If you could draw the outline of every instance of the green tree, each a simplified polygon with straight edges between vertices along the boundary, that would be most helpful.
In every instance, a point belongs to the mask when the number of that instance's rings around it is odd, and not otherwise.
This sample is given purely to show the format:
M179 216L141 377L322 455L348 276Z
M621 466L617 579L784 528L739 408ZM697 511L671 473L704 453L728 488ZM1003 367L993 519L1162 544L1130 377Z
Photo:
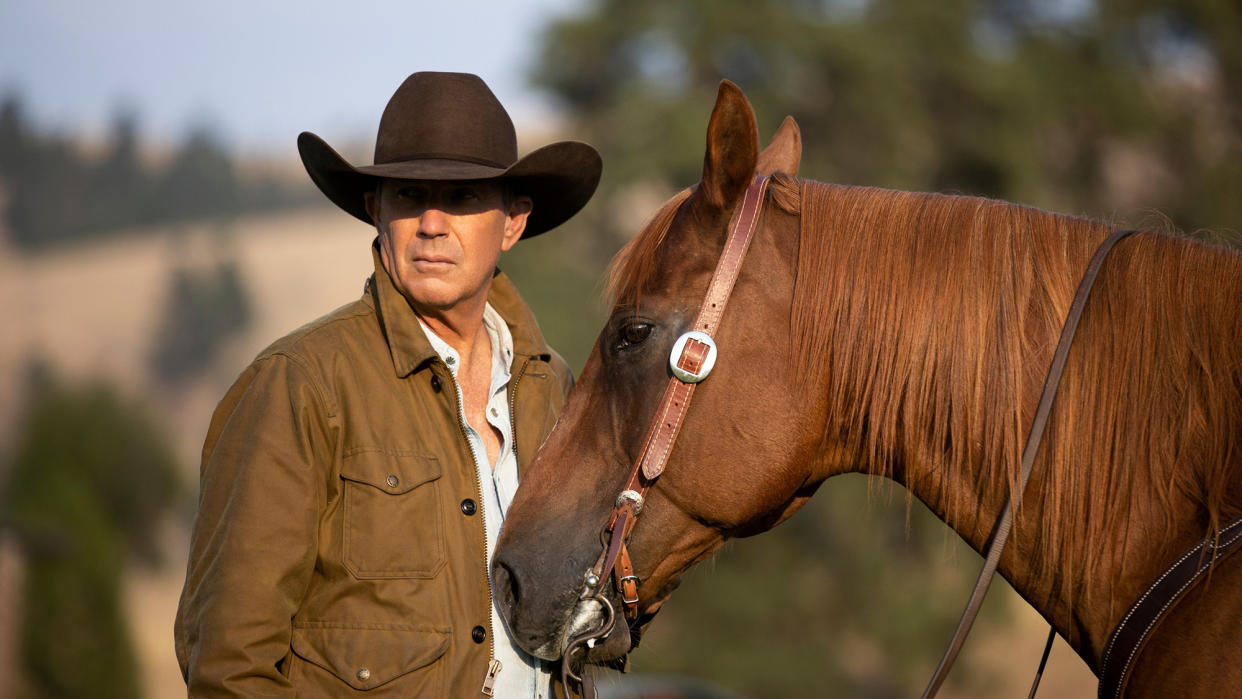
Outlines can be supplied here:
M117 231L138 226L208 220L225 220L247 212L301 206L318 195L310 184L302 179L295 186L270 173L237 174L233 158L208 126L195 127L164 167L152 167L143 163L138 114L122 108L115 117L108 146L102 157L87 156L75 137L41 132L28 122L19 95L10 92L0 99L0 189L5 197L0 203L13 242L25 249L46 248L109 235Z
M180 492L174 457L164 437L146 411L102 384L75 386L60 383L42 368L32 370L25 418L0 503L3 524L15 533L26 559L21 628L21 659L26 689L32 697L134 697L140 694L135 659L121 603L122 570L129 556L152 565L159 561L155 525Z
M192 375L206 366L215 356L222 343L249 325L251 314L250 302L235 263L230 260L221 260L212 267L204 269L182 267L174 271L170 280L171 286L151 356L151 364L156 376L166 381L175 381Z
M231 159L212 130L203 125L193 129L171 162L158 179L155 205L157 219L165 221L192 220L236 213L238 208L238 184Z
M1242 97L1241 11L1235 3L1206 0L1188 3L1123 0L1041 3L1030 0L951 0L934 4L911 0L682 0L599 0L579 14L547 26L531 79L561 101L580 132L602 149L607 168L602 197L615 204L631 189L657 183L665 192L697 181L705 122L721 77L740 84L756 108L762 134L770 134L787 113L796 117L804 133L804 176L833 182L994 196L1075 214L1140 218L1152 207L1163 211L1184 228L1236 229L1242 219L1242 202L1230 192L1242 191ZM594 227L612 234L600 251L606 256L639 225L609 206L596 206Z

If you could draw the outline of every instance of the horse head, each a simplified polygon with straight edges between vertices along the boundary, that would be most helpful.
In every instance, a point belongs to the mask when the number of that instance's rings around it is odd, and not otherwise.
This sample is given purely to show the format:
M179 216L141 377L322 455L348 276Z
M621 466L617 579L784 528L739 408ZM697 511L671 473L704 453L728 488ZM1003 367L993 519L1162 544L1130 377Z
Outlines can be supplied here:
M754 112L739 88L726 81L721 85L708 127L702 181L668 201L650 224L613 262L614 307L558 424L531 464L508 514L492 567L501 609L518 643L539 658L557 659L569 638L604 624L599 603L581 598L584 576L600 558L610 514L640 452L670 376L670 349L693 323L723 248L730 220L756 174L777 174L786 188L793 187L801 154L800 133L790 117L760 154ZM812 376L798 375L790 361L790 307L798 250L798 218L774 206L764 206L754 238L714 338L719 354L710 376L701 383L662 475L653 483L627 545L640 582L636 617L629 626L619 623L588 655L593 662L619 657L630 650L633 634L654 615L688 568L712 554L727 538L758 533L785 519L801 506L822 480L824 402ZM607 587L613 609L621 610L617 590Z

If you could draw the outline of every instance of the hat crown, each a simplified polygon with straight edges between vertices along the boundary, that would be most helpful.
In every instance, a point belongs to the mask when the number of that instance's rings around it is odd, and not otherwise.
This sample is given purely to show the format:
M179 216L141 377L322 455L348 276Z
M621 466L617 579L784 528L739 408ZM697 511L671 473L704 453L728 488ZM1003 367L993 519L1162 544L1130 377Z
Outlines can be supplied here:
M376 165L411 160L443 159L468 162L506 169L518 160L515 128L506 110L481 78L470 73L420 72L408 76L390 99L382 115L377 135L374 159Z

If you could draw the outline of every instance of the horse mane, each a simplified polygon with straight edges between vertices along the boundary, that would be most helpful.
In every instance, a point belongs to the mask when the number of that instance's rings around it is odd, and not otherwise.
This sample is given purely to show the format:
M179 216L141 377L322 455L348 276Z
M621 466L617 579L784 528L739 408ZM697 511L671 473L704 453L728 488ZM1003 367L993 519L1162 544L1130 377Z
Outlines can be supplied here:
M947 521L977 527L983 541L992 523L970 519L986 493L1016 489L1022 450L1051 356L1080 277L1097 245L1113 230L1106 224L982 198L847 187L803 181L800 194L802 224L792 318L796 375L825 377L816 388L828 397L830 417L863 470L888 477L902 464L922 463ZM1177 234L1145 232L1116 247L1103 269L1082 320L1034 473L1042 486L1027 493L1027 504L1037 498L1042 521L1019 528L1015 535L1043 561L1060 561L1050 592L1069 598L1091 581L1103 550L1125 553L1127 537L1141 535L1130 508L1146 508L1156 531L1167 531L1176 508L1192 501L1206 537L1242 509L1238 491L1242 452L1242 256ZM960 488L962 483L979 483L975 493ZM1154 506L1137 496L1154 492Z
M1112 226L986 198L823 184L776 174L769 187L768 203L803 218L790 320L793 340L790 359L796 376L822 376L814 390L828 397L830 419L861 471L888 477L905 464L921 463L934 480L924 491L943 504L945 520L984 529L993 524L974 517L985 496L1016 490L1022 449L1058 336L1086 263ZM1192 501L1206 536L1242 510L1239 494L1228 490L1242 473L1242 255L1171 232L1144 232L1117 246L1104 267L1084 314L1049 423L1026 503L1038 505L1043 521L1020 526L1014 537L1040 561L1059 561L1050 593L1069 598L1092 581L1102 550L1135 534L1131 507L1147 507L1157 529L1170 526L1178 502ZM675 215L691 192L687 189L668 201L612 262L608 288L614 303L633 306L656 271L660 250ZM953 485L979 483L973 492ZM1154 506L1137 495L1154 493Z

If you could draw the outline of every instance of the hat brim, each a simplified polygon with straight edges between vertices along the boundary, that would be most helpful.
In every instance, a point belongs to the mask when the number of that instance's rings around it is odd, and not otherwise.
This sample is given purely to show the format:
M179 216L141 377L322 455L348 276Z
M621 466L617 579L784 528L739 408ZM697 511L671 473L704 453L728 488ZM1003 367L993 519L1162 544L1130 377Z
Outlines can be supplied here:
M602 169L602 161L597 151L588 144L574 141L556 142L533 151L507 168L444 158L411 160L358 167L354 167L322 139L313 133L304 132L298 136L298 148L304 165L312 180L330 200L348 213L369 224L375 225L365 208L363 192L374 191L379 179L442 180L446 181L503 179L511 183L515 193L531 197L533 204L522 238L529 238L555 228L578 212L590 199L597 187Z

